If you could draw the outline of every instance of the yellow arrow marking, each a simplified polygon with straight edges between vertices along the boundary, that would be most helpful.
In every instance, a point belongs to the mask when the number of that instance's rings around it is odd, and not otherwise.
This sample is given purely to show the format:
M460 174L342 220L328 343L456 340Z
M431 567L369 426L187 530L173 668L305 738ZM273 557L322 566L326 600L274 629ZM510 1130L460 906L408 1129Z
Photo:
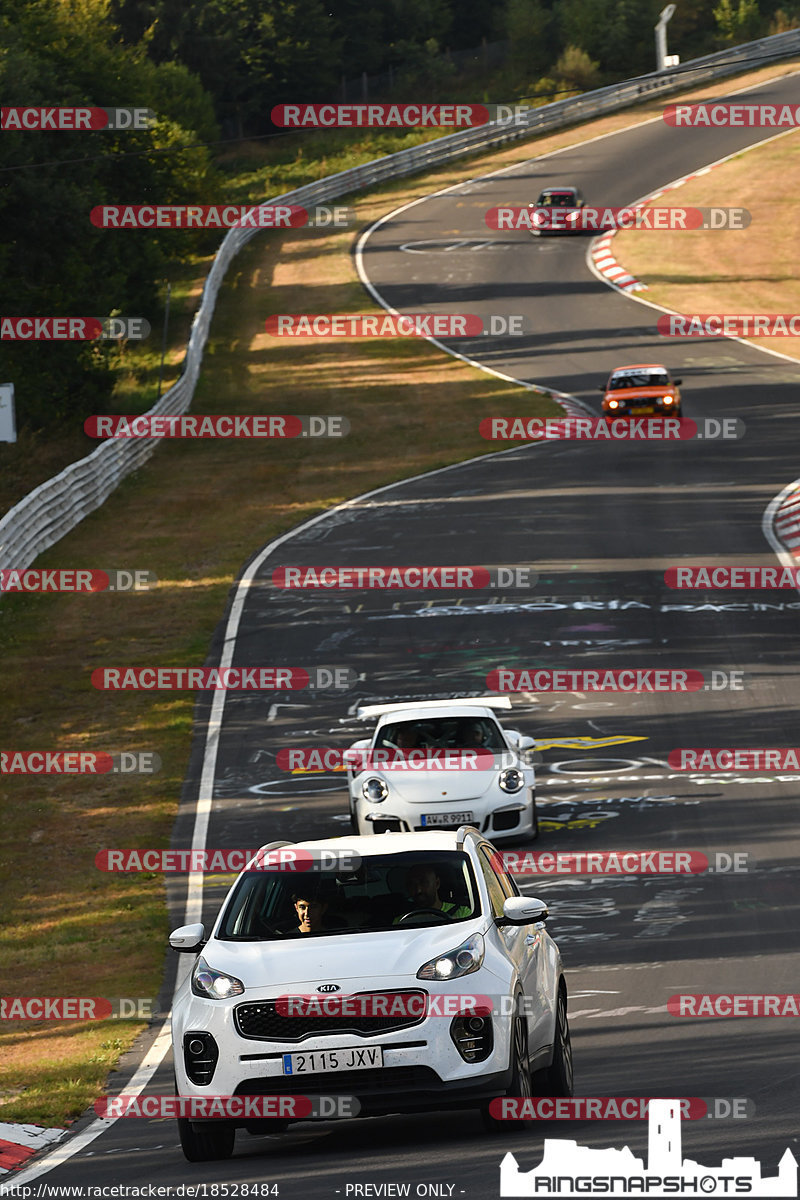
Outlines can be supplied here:
M535 750L539 750L555 748L574 749L597 748L623 744L648 739L647 737L631 735L616 735L618 736L600 737L583 736L540 740L537 737Z

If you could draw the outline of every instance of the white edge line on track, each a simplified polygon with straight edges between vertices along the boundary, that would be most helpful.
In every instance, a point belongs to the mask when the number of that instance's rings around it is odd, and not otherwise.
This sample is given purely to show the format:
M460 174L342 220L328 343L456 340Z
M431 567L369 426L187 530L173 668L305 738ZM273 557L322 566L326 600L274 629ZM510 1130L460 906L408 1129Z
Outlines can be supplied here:
M524 448L523 444L492 454L482 455L385 485L351 499L299 525L268 544L257 556L238 582L225 633L219 668L230 665L246 596L255 572L272 552L293 537L334 514L390 489L424 478L431 477L486 459L516 452ZM662 120L656 116L546 153L469 179L428 194L400 207L376 221L360 236L355 253L357 269L364 286L380 306L392 313L398 313L385 303L369 281L363 269L362 245L366 237L388 219L424 201L479 181L508 173L523 166ZM218 749L226 691L215 691L208 725L192 840L192 849L204 849L209 822ZM82 1132L51 1151L31 1166L9 1177L17 1188L59 1166L108 1130L119 1118L97 1118ZM125 1095L138 1095L146 1086L170 1049L170 1020L168 1016L125 1090ZM519 380L470 359L433 338L426 339L446 353L484 372L532 390L583 405L573 396ZM189 875L185 913L186 925L197 920L202 911L203 873L195 872ZM176 991L188 969L188 963L176 981ZM549 443L533 443L530 448L535 449ZM754 89L736 89L729 95Z
M251 563L238 582L225 632L219 669L230 666L247 591L254 580L255 573L269 555L287 541L336 513L357 506L364 500L417 480L431 477L491 458L518 452L523 446L517 446L491 454L482 455L388 484L359 495L311 518L267 544ZM204 849L208 829L218 749L226 691L215 691L208 723L202 771L196 806L191 849ZM96 1119L84 1130L50 1152L31 1166L4 1179L7 1187L13 1178L14 1187L25 1184L59 1166L111 1127L120 1117ZM171 1048L169 1015L163 1023L153 1043L124 1091L125 1096L139 1096ZM203 872L192 872L189 876L184 920L186 924L199 920L202 912ZM181 959L187 966L178 972L176 991L189 969L188 959ZM534 443L533 449L549 443Z

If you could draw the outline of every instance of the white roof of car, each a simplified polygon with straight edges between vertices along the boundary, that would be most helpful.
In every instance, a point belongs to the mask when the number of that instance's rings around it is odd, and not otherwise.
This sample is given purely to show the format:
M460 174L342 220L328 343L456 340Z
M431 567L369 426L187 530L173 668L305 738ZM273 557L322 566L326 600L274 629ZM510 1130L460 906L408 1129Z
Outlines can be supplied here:
M361 856L429 850L436 851L455 851L457 847L457 833L452 830L437 830L439 831L403 833L393 832L383 834L377 837L349 835L288 843L285 849L313 849L350 850Z
M390 722L420 719L461 717L488 717L494 719L495 715L491 708L484 706L462 704L443 707L432 711L415 707L384 714L378 722L378 727Z
M379 703L359 706L356 714L359 719L367 719L385 714L391 714L396 717L402 714L405 719L412 719L417 716L434 715L438 712L454 715L448 711L453 708L474 710L478 708L484 711L496 709L511 709L510 696L498 695L489 696L454 698L444 700L422 701L417 702L407 701L399 703ZM458 715L463 715L460 711Z

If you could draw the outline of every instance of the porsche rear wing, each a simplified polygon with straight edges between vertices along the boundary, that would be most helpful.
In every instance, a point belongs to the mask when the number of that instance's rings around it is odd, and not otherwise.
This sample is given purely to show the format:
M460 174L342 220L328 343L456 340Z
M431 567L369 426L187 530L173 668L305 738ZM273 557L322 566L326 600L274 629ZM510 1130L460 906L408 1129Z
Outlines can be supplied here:
M402 703L378 704L359 706L356 710L356 718L360 720L367 720L388 713L406 710L411 710L425 712L447 707L462 706L489 707L487 708L510 710L512 706L509 696L492 695L476 697L459 697L448 699L417 702L410 700Z

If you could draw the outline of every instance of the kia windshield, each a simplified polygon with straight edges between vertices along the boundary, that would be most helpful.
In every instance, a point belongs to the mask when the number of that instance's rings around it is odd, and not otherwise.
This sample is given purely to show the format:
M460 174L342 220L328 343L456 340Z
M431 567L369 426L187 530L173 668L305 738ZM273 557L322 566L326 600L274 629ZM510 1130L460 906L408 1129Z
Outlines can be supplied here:
M277 941L437 925L462 922L480 915L480 900L470 859L464 852L422 851L363 856L355 870L251 870L239 879L227 902L217 938L224 940Z

